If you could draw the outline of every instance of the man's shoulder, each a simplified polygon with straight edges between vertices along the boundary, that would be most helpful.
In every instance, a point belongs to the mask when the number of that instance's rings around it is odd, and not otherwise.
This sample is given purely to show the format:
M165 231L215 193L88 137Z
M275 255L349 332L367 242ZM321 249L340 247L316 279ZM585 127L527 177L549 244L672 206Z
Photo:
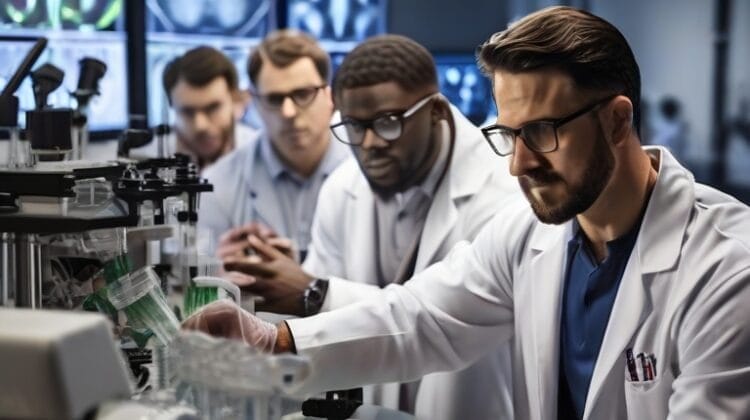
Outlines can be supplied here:
M703 236L710 234L718 241L727 241L740 252L744 252L748 256L747 264L750 265L750 207L729 195L706 185L695 183L695 202L694 206L695 214L693 230L701 232Z
M231 175L236 177L238 169L244 169L245 165L249 164L250 158L255 152L262 138L261 133L255 133L251 137L244 141L244 143L227 154L223 156L212 165L207 168L203 171L203 176L208 179L225 177Z
M351 157L347 157L333 170L327 178L322 188L331 192L335 191L348 192L359 190L361 186L368 186L367 182L355 158Z
M235 129L235 149L238 149L251 142L256 141L262 131L258 129L245 124L236 124Z

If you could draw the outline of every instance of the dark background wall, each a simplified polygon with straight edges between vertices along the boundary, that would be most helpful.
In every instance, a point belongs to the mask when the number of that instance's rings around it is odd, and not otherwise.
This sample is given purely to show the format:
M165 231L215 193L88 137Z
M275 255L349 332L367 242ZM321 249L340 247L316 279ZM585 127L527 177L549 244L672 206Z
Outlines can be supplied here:
M508 6L505 1L491 0L435 0L425 1L403 0L393 0L389 2L388 19L389 31L411 37L424 45L433 52L471 52L492 34L505 28L508 20Z

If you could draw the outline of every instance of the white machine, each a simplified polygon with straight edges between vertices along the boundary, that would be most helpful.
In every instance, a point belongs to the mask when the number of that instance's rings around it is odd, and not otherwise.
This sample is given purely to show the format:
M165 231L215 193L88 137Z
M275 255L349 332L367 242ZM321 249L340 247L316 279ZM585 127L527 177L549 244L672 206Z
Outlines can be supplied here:
M0 404L0 418L81 419L104 400L130 398L132 387L125 364L112 336L111 325L103 315L78 312L56 311L39 311L28 309L0 309Z

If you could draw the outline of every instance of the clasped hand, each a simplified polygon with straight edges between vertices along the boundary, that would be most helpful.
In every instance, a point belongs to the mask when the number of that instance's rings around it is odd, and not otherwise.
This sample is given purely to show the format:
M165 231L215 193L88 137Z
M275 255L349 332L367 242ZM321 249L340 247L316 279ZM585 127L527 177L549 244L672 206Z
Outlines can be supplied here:
M256 303L256 310L262 311L296 315L300 316L304 314L303 297L304 291L314 278L305 272L293 257L293 249L289 240L278 236L269 229L256 224L250 224L230 231L222 236L218 254L223 262L229 278L245 292L262 297L262 301ZM250 250L250 256L245 250Z

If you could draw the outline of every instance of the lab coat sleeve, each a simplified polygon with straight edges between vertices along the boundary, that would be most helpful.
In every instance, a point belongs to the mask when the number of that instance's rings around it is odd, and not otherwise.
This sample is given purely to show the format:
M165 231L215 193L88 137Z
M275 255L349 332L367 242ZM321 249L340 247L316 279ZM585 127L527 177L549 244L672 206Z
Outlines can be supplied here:
M677 375L672 386L673 391L669 400L669 419L698 418L746 418L750 412L750 395L747 390L750 379L750 293L750 269L745 269L723 281L707 281L706 285L686 310L683 322L676 329L680 371Z
M303 264L303 270L317 277L344 276L343 256L341 251L344 238L345 221L342 209L345 198L345 193L340 187L336 172L322 184L318 197L315 213L311 229L311 241L308 247L308 254Z
M497 240L505 236L507 228L517 226L496 219L481 232L474 244L458 243L445 260L427 268L404 285L391 285L376 297L312 317L288 321L298 353L311 358L313 373L301 392L318 392L328 389L342 389L366 384L417 379L429 372L453 370L466 366L497 347L499 343L513 336L512 265L513 259L508 244L513 241Z
M323 185L320 192L311 232L311 242L308 248L308 255L303 264L303 269L314 276L329 279L328 291L321 310L323 312L342 307L357 301L366 299L381 291L378 286L350 280L344 278L346 273L344 249L347 245L346 228L347 219L345 203L347 199L342 183L348 181L347 173L334 173ZM350 168L343 168L344 172ZM352 168L358 171L357 167Z

